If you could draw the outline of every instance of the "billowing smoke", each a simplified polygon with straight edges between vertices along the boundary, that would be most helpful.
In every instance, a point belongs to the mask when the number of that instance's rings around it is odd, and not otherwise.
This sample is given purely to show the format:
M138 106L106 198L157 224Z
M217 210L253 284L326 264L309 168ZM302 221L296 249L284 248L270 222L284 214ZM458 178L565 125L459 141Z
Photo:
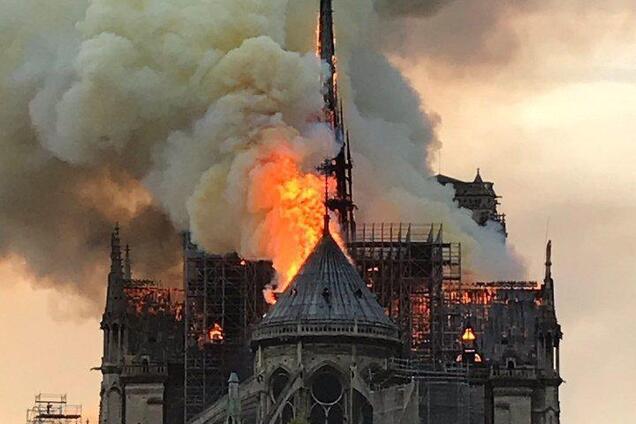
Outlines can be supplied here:
M0 78L0 147L0 253L24 256L34 274L98 299L107 252L107 234L114 221L121 221L125 238L133 244L136 272L171 281L179 264L178 231L191 230L196 241L211 252L236 250L245 257L268 257L297 247L303 210L316 210L314 191L320 189L320 179L313 174L313 167L338 149L326 128L317 123L322 105L320 81L325 69L314 55L317 0L149 0L145 2L114 0L66 0L53 6L45 0L0 0ZM496 231L475 226L468 213L453 206L451 193L430 179L426 153L438 147L434 116L428 113L404 78L387 60L371 37L383 26L373 0L336 1L340 83L352 137L355 165L355 196L362 220L444 222L448 238L462 241L470 267L483 277L516 277L522 270ZM303 206L290 212L289 203Z
M515 58L523 41L513 23L518 15L528 15L543 7L549 6L553 1L549 0L500 1L496 0L376 0L377 11L386 19L381 41L382 49L393 55L400 55L406 60L416 58L443 68L443 72L455 74L469 73L473 75L479 71L491 73L495 72ZM586 2L577 2L577 9L583 10L587 8Z
M436 13L445 6L456 0L376 0L376 8L379 13L394 16L408 15L411 16L430 16Z

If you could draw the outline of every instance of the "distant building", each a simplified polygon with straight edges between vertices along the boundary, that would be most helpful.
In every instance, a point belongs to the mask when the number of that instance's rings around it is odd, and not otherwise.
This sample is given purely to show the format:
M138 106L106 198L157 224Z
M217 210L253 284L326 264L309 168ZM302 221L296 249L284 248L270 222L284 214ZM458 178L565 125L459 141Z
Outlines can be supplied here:
M475 178L472 182L462 181L451 177L440 174L436 177L438 182L443 185L451 185L455 192L454 200L458 203L459 207L468 209L472 211L473 218L479 225L484 226L491 222L500 226L501 232L507 235L506 226L505 215L498 212L497 208L500 204L498 199L502 198L496 194L493 187L495 183L483 181L479 169Z

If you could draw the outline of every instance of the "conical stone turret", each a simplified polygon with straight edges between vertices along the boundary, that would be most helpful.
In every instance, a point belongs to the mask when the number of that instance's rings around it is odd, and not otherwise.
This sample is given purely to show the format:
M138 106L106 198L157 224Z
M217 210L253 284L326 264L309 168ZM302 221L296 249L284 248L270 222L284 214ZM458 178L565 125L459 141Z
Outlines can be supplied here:
M333 337L341 336L370 339L381 339L387 342L399 343L397 326L385 315L384 311L328 230L305 262L285 293L282 294L270 313L266 315L252 336L254 342L268 340L279 342L289 338L325 336Z

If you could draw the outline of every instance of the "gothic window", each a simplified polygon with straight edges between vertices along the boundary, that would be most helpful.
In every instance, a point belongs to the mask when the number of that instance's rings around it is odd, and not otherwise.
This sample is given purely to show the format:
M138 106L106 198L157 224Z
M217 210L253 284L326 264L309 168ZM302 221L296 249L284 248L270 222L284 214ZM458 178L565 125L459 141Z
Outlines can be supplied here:
M284 390L288 383L290 379L289 374L283 369L279 369L274 372L270 380L270 393L272 401L276 401L280 396Z
M310 388L311 388L312 406L310 413L310 424L343 424L345 419L344 414L344 391L342 382L338 374L330 370L322 370L312 380Z

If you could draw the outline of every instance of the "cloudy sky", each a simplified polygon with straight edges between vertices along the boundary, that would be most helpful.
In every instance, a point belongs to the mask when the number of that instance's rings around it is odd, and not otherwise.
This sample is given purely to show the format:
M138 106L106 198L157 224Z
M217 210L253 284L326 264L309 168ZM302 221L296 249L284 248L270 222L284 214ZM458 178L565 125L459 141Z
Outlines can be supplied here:
M562 390L563 423L633 423L636 392L636 344L632 329L636 317L633 311L636 287L632 266L636 244L636 197L632 192L636 177L633 161L636 157L636 40L636 7L629 1L562 0L502 1L454 0L421 9L421 17L395 18L385 47L421 95L427 111L439 115L439 135L444 147L432 165L446 174L469 180L479 166L484 177L495 182L509 223L510 241L528 264L532 278L541 279L545 238L553 239L558 312L565 334L561 367L566 382ZM0 330L4 341L0 356L0 422L23 423L25 410L37 391L68 392L70 398L83 404L91 422L95 422L100 374L88 370L99 363L101 344L97 318L79 319L75 309L85 309L84 301L69 294L32 288L19 258L12 257L0 266Z

